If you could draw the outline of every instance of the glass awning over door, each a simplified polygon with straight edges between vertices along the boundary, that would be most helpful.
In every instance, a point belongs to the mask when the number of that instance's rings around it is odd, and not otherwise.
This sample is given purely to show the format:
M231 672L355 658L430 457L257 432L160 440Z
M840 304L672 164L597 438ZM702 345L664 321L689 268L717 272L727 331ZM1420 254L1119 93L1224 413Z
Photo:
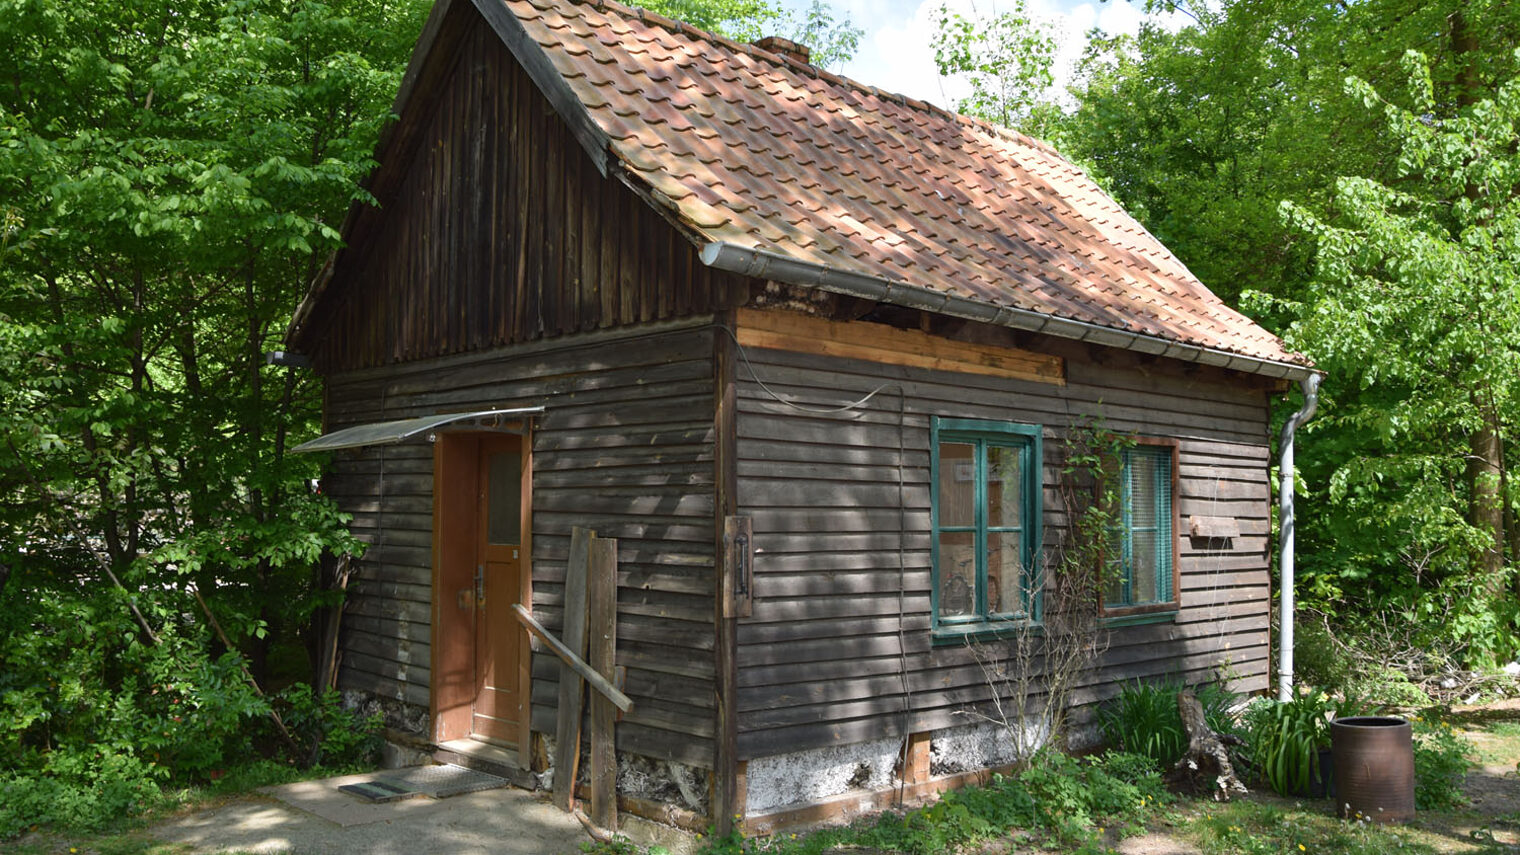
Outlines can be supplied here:
M540 414L545 410L543 406L437 414L421 417L353 426L329 433L295 447L291 452L300 453L328 451L386 444L396 444L451 424L466 421L494 421L499 424Z

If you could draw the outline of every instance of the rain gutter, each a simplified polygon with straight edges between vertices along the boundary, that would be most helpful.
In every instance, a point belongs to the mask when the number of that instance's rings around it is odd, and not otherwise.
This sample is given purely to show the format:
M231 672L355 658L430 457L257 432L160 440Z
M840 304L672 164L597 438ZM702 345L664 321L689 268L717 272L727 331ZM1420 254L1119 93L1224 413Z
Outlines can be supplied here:
M1308 377L1317 376L1311 368L1291 363L1244 356L1217 349L1184 344L1142 334L1054 316L1035 311L992 304L930 289L803 261L777 253L720 242L711 242L702 247L700 255L704 265L749 277L779 281L1017 329L1153 355L1303 383Z
M1294 659L1295 537L1296 521L1294 505L1295 480L1294 469L1294 441L1297 428L1313 416L1317 408L1319 386L1323 375L1313 373L1299 381L1304 400L1302 408L1288 419L1282 428L1279 472L1280 478L1279 502L1280 542L1280 588L1278 697L1283 703L1291 700L1293 696Z

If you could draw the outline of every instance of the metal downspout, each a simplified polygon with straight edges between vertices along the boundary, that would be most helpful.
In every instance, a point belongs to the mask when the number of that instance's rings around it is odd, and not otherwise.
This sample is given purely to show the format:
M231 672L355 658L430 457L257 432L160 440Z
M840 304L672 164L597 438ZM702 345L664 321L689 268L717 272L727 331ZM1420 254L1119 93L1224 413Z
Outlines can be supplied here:
M1283 425L1281 441L1280 476L1280 564L1279 675L1279 701L1288 702L1293 696L1295 584L1294 549L1295 541L1294 479L1294 439L1297 428L1312 417L1317 407L1318 390L1323 375L1312 373L1299 382L1304 398L1304 406Z

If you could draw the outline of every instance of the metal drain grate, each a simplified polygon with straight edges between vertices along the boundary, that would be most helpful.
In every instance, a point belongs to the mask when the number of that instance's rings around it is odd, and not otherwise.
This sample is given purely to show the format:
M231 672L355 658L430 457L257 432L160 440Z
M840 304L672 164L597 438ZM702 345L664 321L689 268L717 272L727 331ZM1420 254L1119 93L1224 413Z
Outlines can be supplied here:
M394 786L404 787L439 799L461 794L504 787L509 783L506 779L453 764L446 764L394 770L377 777L377 781L383 781Z
M405 785L399 786L387 781L378 779L371 781L364 781L352 784L339 785L338 790L358 796L374 803L383 803L421 796L423 792Z

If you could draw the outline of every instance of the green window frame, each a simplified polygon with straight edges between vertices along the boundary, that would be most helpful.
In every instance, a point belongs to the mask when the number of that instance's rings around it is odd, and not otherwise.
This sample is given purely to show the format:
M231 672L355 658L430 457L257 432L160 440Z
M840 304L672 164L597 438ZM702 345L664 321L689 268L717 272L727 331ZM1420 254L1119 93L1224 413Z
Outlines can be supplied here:
M1179 581L1177 551L1175 499L1177 471L1177 445L1175 441L1140 439L1136 445L1123 450L1120 485L1120 516L1116 540L1117 554L1109 564L1109 573L1104 585L1103 610L1106 617L1157 615L1176 612Z
M936 417L931 423L932 613L934 634L944 637L960 637L1039 623L1041 609L1037 565L1042 539L1041 476L1042 460L1041 427L1007 422Z

